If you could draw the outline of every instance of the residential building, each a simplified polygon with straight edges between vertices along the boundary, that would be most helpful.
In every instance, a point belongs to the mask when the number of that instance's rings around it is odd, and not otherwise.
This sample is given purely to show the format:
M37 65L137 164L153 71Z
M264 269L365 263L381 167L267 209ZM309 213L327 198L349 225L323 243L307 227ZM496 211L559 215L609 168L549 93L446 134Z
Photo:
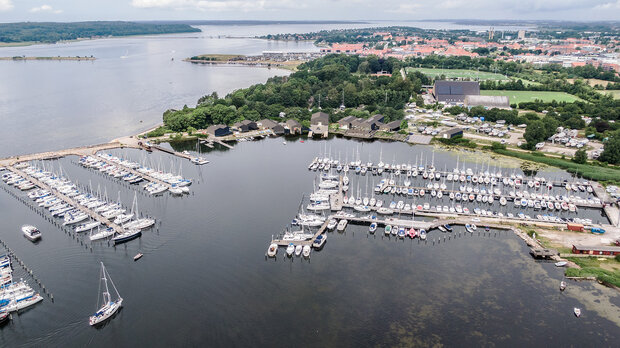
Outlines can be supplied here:
M206 133L212 136L218 137L221 136L229 135L231 133L230 129L227 125L219 124L218 125L214 125L210 126L206 129Z

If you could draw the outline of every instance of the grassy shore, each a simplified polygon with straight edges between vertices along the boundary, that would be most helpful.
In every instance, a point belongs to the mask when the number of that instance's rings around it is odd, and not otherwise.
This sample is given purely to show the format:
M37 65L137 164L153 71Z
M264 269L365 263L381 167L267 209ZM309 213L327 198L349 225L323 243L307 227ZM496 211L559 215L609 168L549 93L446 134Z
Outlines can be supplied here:
M568 268L566 271L566 276L571 277L594 277L601 282L605 284L620 287L620 258L608 258L600 259L596 257L569 257L565 259L573 262L582 268Z
M516 157L523 160L531 161L545 164L563 169L571 173L575 173L584 178L590 180L600 181L617 184L620 184L620 170L615 168L595 166L596 165L582 164L575 163L571 161L558 158L547 157L541 154L535 154L528 152L521 152L509 150L497 149L493 151L499 154L507 156Z

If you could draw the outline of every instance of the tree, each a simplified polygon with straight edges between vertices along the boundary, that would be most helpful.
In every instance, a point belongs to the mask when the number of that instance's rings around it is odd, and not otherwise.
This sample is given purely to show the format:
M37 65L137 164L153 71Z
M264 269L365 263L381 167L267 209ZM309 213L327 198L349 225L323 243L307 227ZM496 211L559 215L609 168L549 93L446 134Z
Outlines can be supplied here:
M535 144L544 141L545 139L546 132L544 123L540 120L536 120L530 122L527 126L526 130L524 134L524 137L527 142L529 149L533 148Z
M401 123L400 128L402 130L406 130L404 131L408 130L409 126L408 121L405 119L403 119Z
M573 162L580 164L585 164L587 161L587 154L585 150L583 149L579 149L575 154L572 160L573 160Z
M616 135L616 136L609 138L605 145L604 150L601 154L600 159L601 161L613 164L620 164L620 136Z

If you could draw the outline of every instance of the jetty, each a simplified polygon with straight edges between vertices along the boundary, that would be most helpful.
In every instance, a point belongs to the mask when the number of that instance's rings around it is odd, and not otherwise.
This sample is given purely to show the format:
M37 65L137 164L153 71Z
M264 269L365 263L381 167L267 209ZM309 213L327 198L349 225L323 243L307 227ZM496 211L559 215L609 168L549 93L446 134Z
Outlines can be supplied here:
M71 206L83 212L93 219L97 221L106 226L113 228L115 232L119 233L119 234L124 232L124 229L120 226L107 219L95 212L81 205L76 202L71 198L53 189L46 184L33 177L26 173L12 166L7 167L7 169L12 172L22 177L31 182L35 185L41 189L44 189Z
M140 148L136 142L135 144L129 143L122 143L114 140L113 142L101 144L78 147L54 151L43 152L39 153L22 155L13 156L0 159L0 166L8 167L18 163L28 161L43 160L56 159L71 155L82 156L93 155L99 151L125 147L134 148Z

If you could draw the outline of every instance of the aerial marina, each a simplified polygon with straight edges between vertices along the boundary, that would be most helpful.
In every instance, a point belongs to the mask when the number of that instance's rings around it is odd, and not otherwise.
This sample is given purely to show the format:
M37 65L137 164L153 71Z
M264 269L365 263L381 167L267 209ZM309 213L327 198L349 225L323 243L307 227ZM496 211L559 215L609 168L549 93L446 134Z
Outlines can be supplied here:
M287 255L298 246L314 246L318 249L324 247L321 239L329 231L343 232L349 223L368 225L368 234L375 234L378 228L383 228L385 236L417 238L428 242L427 234L436 230L444 233L453 231L450 225L463 225L467 233L472 233L478 228L477 223L487 228L513 229L505 224L526 222L531 225L553 226L564 228L568 225L579 226L594 233L604 233L603 225L610 223L603 210L603 205L589 181L524 174L515 170L491 166L489 160L485 163L461 163L458 157L454 167L450 171L446 163L444 170L437 169L434 164L435 149L429 159L424 159L422 152L417 158L384 164L381 149L377 165L370 161L362 163L357 148L352 151L354 160L350 161L329 156L328 150L314 158L308 166L308 170L317 174L313 183L314 190L308 197L308 204L301 203L298 214L278 238L271 241L267 255L274 258L277 253L273 246L287 247Z

